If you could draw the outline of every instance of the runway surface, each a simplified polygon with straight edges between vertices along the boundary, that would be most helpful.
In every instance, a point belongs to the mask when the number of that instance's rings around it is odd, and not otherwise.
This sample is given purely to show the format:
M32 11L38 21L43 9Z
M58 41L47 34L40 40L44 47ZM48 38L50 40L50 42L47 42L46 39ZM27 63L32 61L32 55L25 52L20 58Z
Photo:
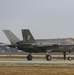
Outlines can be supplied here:
M45 60L34 60L30 61L26 60L0 60L0 64L4 63L5 65L5 63L12 64L74 64L74 60L70 61L66 60L53 60L49 61Z

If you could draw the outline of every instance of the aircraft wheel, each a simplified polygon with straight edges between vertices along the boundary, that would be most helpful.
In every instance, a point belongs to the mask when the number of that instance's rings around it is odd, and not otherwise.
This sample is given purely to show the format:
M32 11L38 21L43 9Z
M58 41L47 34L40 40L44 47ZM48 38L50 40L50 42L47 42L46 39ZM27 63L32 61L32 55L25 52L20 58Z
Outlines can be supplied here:
M32 55L28 55L27 58L29 61L32 60Z
M46 58L49 62L51 59L51 55L46 55Z
M70 57L68 57L68 59L70 62L72 58Z

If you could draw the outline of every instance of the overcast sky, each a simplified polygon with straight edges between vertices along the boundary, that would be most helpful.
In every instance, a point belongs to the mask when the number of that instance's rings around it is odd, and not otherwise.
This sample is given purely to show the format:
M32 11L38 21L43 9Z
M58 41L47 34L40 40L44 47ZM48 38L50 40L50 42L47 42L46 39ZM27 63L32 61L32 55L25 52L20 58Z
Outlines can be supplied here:
M35 39L42 39L40 38L45 39L43 38L47 39L54 38L59 38L74 37L74 0L0 0L0 41L2 42L9 43L9 42L2 30L5 29L9 29L13 32L21 39L22 39L21 29L30 29L30 30L32 33Z

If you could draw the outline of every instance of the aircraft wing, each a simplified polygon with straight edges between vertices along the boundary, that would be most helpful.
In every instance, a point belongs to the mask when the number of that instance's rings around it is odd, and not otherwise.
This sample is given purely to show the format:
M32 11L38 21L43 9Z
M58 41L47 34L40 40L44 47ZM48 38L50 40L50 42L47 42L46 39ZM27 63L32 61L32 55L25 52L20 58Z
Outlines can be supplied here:
M7 44L4 46L6 46L14 48L24 46L31 46L31 44L26 44L28 43L24 44L9 44L11 45Z
M35 47L48 49L51 48L57 48L61 45L59 44L55 44L51 45L36 45Z

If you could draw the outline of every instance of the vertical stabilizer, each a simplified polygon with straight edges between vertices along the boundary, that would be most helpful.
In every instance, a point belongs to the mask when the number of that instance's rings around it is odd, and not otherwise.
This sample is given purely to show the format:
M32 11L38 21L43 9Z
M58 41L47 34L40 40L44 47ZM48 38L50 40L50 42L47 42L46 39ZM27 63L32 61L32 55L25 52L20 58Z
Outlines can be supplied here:
M3 30L3 31L11 43L12 44L16 44L14 43L21 41L9 30Z
M29 30L30 29L22 29L22 33L23 39L25 42L26 43L36 43L34 38Z

